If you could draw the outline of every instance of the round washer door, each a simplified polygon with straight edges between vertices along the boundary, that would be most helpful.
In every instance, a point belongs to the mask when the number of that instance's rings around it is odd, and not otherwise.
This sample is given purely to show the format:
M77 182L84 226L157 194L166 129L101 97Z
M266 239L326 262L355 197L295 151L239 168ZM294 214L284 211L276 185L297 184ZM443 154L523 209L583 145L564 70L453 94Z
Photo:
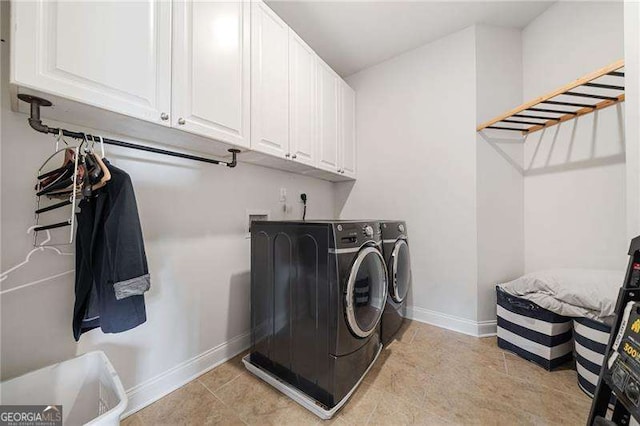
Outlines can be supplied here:
M392 299L397 303L403 302L408 292L411 279L411 271L409 250L407 242L403 239L398 239L395 244L391 255L389 268L390 284L389 293Z
M354 262L347 282L346 299L346 315L348 326L357 337L365 338L372 334L382 315L386 301L387 291L387 273L384 259L379 250L371 246L361 249Z

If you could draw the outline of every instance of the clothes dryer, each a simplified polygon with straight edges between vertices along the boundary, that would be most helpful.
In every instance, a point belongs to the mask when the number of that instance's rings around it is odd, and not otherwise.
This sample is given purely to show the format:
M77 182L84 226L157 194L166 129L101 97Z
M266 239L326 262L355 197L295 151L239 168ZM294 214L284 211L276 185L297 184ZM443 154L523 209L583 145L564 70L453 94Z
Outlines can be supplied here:
M253 223L251 231L251 299L252 347L244 362L248 369L321 417L330 418L346 401L376 359L381 349L379 325L387 298L387 274L385 262L381 251L382 237L379 223L374 221L260 221Z
M393 340L401 326L406 315L406 299L411 283L411 269L408 238L406 223L402 221L380 221L383 243L383 251L388 273L388 294L381 322L381 340L384 346Z

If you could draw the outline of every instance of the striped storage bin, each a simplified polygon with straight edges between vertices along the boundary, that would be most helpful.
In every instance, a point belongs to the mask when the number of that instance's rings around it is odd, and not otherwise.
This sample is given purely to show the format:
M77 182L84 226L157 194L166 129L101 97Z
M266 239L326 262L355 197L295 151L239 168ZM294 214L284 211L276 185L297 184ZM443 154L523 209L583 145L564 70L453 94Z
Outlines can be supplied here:
M596 388L601 367L604 361L604 357L609 339L611 328L603 323L593 320L585 318L575 318L574 325L576 367L579 387L589 396L593 397Z
M546 369L551 370L571 360L573 355L572 328L572 319L551 312L527 300L510 295L497 287L497 330L498 346L537 364Z

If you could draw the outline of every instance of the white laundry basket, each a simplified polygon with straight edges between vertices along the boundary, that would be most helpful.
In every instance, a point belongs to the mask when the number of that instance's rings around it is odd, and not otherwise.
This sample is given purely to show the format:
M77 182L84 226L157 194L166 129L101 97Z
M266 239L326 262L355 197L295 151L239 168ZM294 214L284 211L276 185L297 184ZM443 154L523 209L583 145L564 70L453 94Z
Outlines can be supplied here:
M127 406L127 396L116 372L103 351L94 351L63 362L40 369L1 383L0 388L0 403L6 405L62 405L63 425L118 425L122 414Z

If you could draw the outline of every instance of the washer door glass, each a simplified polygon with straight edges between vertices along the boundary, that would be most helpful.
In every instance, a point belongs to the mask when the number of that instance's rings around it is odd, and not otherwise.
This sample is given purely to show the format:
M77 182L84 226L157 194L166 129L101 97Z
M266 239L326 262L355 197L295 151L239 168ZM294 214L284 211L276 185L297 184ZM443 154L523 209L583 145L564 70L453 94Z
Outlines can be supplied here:
M405 299L408 292L411 280L411 271L409 249L406 240L400 239L395 243L390 260L389 271L390 269L391 285L389 291L392 299L397 303L401 303Z
M354 334L359 337L367 337L373 332L381 317L386 300L387 290L387 273L384 260L379 251L373 247L366 247L360 251L352 267L347 284L346 299L346 314L348 324Z

